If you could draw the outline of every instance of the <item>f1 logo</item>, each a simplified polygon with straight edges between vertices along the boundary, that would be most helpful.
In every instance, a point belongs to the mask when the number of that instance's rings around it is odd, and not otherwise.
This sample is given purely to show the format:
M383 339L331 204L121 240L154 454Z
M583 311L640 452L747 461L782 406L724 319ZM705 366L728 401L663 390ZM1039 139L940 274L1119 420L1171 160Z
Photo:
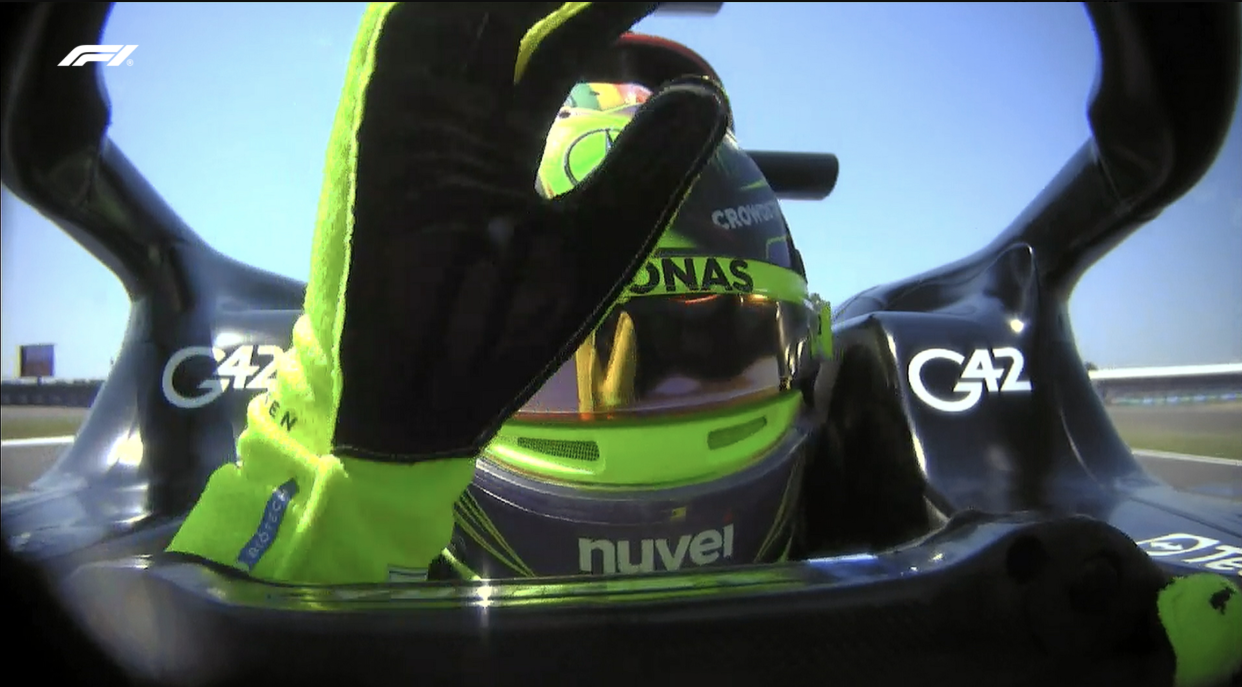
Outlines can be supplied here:
M124 62L138 46L134 45L83 45L73 49L58 65L62 67L69 66L83 66L90 62L107 62L107 66L117 66Z

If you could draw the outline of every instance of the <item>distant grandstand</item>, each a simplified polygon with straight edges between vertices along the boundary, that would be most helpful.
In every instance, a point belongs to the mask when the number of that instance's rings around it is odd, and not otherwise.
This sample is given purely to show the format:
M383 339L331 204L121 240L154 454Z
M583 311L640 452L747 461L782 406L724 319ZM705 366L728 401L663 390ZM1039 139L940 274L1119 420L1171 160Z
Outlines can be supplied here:
M1093 370L1088 373L1105 404L1128 405L1145 405L1214 402L1242 400L1242 363L1207 365L1110 369Z

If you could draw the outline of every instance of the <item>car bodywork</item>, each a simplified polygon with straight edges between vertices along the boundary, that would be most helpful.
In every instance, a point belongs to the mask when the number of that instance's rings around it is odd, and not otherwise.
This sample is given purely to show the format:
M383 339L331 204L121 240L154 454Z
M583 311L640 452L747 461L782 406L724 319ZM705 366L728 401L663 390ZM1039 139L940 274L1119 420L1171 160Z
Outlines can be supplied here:
M1067 297L1087 267L1192 187L1216 159L1237 101L1241 23L1238 4L1181 6L1087 3L1101 50L1101 70L1087 110L1093 134L1025 211L991 243L958 262L856 295L834 308L835 363L823 373L819 389L824 411L840 455L839 475L896 475L891 485L913 485L940 525L914 541L886 541L884 533L860 544L872 552L756 568L681 572L623 584L607 580L514 581L326 590L269 585L201 566L133 559L163 549L214 469L232 459L247 400L260 390L274 353L286 345L305 284L250 267L217 252L185 225L107 136L109 106L96 67L55 71L56 61L76 45L97 43L110 4L54 4L24 11L4 51L2 179L12 191L53 220L117 274L134 302L123 348L73 446L29 491L4 497L3 520L8 546L60 573L98 562L74 577L81 590L139 589L160 622L243 628L210 652L187 659L183 639L166 641L144 660L170 675L210 669L208 654L261 673L277 657L340 630L377 651L413 643L465 660L479 650L452 643L486 624L490 640L533 653L603 623L618 652L639 633L617 630L640 616L661 618L680 629L667 645L683 652L728 652L730 630L754 637L758 616L805 620L811 636L766 648L774 660L797 661L809 651L860 671L881 649L823 654L829 638L886 631L860 607L871 593L898 605L933 594L965 594L973 575L1012 563L1013 551L1036 532L1087 531L1104 522L1126 534L1169 571L1242 575L1242 515L1236 503L1174 491L1145 472L1113 428L1073 342ZM824 198L836 183L836 157L824 154L756 152L756 159L784 198ZM986 640L987 623L959 627L939 600L918 612L940 619L897 638L932 648L930 636L947 628ZM633 78L658 82L678 66L638 55L609 68L638 70ZM313 609L312 628L265 645L257 639L288 625L288 613ZM844 492L824 495L821 513L857 507ZM936 667L916 662L884 675L917 677ZM480 663L479 681L498 677ZM245 375L219 373L229 361ZM582 662L556 653L563 666Z

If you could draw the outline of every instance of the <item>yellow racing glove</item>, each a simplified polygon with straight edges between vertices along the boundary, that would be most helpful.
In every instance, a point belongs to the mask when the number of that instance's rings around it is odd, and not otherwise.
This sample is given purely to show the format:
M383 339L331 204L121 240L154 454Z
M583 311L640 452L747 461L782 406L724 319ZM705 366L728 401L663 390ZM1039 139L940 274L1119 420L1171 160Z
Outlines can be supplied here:
M547 131L582 69L659 3L375 3L368 6L356 39L330 142L304 308L269 392L251 402L237 462L218 469L169 548L246 571L257 578L308 583L378 582L397 572L423 569L449 542L453 504L472 479L475 456L503 423L583 341L653 249L657 238L726 132L728 106L719 86L700 78L672 82L648 101L617 140L604 163L573 191L548 201L536 194L535 179Z

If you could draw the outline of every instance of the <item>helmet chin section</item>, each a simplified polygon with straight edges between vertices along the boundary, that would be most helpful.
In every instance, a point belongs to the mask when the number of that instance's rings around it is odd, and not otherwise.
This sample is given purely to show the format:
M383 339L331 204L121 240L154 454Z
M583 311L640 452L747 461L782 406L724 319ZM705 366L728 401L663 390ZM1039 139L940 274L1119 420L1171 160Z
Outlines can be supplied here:
M796 425L748 467L730 475L698 484L670 487L589 490L550 483L528 475L521 475L489 461L480 459L476 478L456 507L457 530L451 551L456 559L483 578L657 572L699 567L776 561L783 555L791 538L809 437Z

